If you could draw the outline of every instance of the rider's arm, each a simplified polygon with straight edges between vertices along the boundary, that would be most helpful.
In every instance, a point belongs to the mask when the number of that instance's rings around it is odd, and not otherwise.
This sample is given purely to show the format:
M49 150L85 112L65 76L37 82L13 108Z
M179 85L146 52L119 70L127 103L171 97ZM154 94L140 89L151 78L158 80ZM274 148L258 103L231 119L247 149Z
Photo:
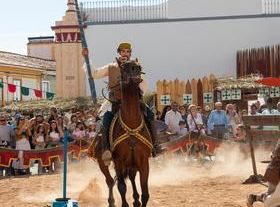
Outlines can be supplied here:
M94 68L93 71L93 78L96 79L100 79L108 76L109 70L109 65L106 65L102 67L97 69Z
M140 88L143 92L144 95L147 91L148 89L148 84L144 77L144 75L141 75L142 80L143 80L140 84Z

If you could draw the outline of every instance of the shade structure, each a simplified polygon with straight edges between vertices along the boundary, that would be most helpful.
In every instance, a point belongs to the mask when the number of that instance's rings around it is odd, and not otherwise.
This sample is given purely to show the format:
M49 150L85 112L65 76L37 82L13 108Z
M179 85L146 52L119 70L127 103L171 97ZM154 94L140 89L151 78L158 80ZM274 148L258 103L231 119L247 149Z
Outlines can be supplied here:
M257 83L262 84L267 86L276 87L280 87L280 78L272 77L266 77L268 78L264 78L256 81Z

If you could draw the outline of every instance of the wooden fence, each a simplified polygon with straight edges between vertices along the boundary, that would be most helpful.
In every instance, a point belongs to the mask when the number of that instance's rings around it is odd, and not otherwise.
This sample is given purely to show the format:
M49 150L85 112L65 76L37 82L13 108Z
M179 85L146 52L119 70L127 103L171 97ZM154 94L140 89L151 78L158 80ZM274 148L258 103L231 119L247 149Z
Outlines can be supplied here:
M194 79L185 81L176 79L172 81L162 80L157 81L156 85L157 97L157 108L161 111L165 105L169 105L172 101L176 101L180 105L187 105L192 103L205 108L207 106L211 108L213 107L214 97L214 84L216 81L216 77L212 74L207 77L203 77L202 79Z
M269 47L255 48L249 50L239 51L238 50L236 60L237 62L237 77L241 77L252 74L260 74L265 77L280 77L280 45L276 45L276 46Z

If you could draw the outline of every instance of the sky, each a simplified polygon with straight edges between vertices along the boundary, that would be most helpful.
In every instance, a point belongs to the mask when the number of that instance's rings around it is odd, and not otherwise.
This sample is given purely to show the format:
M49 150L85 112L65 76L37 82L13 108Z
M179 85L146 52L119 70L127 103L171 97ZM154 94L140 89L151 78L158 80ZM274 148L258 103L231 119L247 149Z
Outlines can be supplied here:
M53 36L54 34L50 28L55 25L55 21L61 20L64 15L67 8L67 0L5 0L1 0L0 23L0 50L5 51L17 53L26 55L27 51L27 47L28 37L47 36ZM79 1L80 2L84 2L87 0Z
M27 47L28 37L43 36L53 36L54 34L50 27L55 25L55 21L61 20L64 15L67 8L67 0L11 0L9 1L5 0L1 0L0 25L0 50L5 51L17 53L26 55L27 51Z

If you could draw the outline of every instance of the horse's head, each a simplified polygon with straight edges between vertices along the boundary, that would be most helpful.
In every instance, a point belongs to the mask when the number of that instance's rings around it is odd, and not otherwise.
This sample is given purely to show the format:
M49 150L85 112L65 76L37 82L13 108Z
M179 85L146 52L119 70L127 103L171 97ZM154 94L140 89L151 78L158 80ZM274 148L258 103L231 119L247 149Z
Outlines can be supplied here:
M127 85L133 83L137 85L138 85L143 81L141 77L141 74L143 74L141 65L139 64L137 60L131 60L126 62L121 65L121 82L123 85Z

